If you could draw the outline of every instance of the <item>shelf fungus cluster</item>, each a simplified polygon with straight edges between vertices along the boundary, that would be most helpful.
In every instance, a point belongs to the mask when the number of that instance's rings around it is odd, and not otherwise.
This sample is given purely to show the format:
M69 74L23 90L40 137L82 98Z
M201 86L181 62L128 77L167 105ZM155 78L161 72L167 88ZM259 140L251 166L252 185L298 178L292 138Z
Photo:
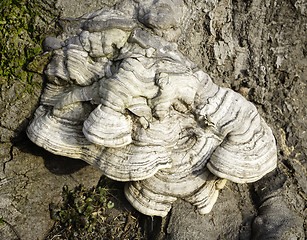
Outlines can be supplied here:
M219 191L228 180L238 183L255 182L276 167L276 144L271 130L257 112L256 107L239 94L229 89L220 87L213 83L210 77L178 51L176 43L172 42L180 33L180 22L184 21L185 9L181 1L146 1L142 3L125 1L113 8L101 10L74 20L74 25L59 38L49 37L44 41L44 49L52 53L52 58L45 71L48 81L33 119L27 130L28 137L36 144L55 154L83 160L101 170L103 174L114 180L126 182L125 195L135 208L145 215L166 216L175 200L181 198L193 204L202 215L210 212L217 199Z

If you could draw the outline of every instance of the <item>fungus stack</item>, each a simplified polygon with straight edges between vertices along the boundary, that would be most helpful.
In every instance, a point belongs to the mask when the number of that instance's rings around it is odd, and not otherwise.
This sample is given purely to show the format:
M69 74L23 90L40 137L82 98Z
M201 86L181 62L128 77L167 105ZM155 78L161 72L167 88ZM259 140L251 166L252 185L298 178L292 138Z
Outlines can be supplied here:
M240 183L256 181L275 168L277 159L275 141L271 130L260 116L255 106L237 93L229 89L220 87L213 83L210 77L178 51L175 41L181 31L181 25L187 12L182 1L174 5L171 1L163 0L140 3L125 1L110 9L103 9L76 19L79 25L58 38L47 38L44 43L44 48L53 54L52 60L46 68L45 73L49 81L41 98L41 102L27 131L29 138L38 145L55 154L83 160L101 170L103 174L115 180L127 182L125 189L126 197L136 209L147 215L166 216L175 200L181 198L195 205L201 214L209 213L218 197L218 193L228 180Z

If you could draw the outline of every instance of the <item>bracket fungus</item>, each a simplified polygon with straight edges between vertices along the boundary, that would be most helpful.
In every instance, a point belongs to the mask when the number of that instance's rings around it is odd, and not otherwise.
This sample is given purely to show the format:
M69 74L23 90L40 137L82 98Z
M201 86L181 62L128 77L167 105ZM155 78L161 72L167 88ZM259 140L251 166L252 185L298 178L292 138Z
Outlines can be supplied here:
M163 0L138 2L126 0L112 8L104 9L83 16L75 20L78 24L57 38L46 38L43 47L54 55L44 71L48 81L33 119L27 129L27 135L36 144L55 154L83 160L101 170L103 174L114 180L126 182L125 195L135 208L146 215L166 216L175 200L181 198L195 205L202 215L210 212L218 196L219 191L228 180L238 183L246 183L256 181L275 168L277 160L275 140L271 130L258 113L256 107L239 94L230 89L217 86L208 75L201 70L178 50L175 41L182 31L180 23L184 21L187 11L182 1Z

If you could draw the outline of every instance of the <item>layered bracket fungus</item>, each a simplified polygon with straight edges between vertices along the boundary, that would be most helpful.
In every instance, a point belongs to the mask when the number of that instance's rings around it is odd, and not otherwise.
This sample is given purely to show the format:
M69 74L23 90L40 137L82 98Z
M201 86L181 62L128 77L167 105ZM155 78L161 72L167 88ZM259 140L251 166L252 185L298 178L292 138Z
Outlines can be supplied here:
M256 107L239 94L229 89L220 87L213 83L210 77L179 52L175 41L180 35L185 17L190 15L182 0L161 0L159 1L124 1L112 8L105 9L74 19L71 27L67 27L62 36L57 38L49 37L44 41L44 49L54 55L44 71L49 81L41 97L41 102L27 131L28 137L36 144L55 154L83 160L101 170L103 174L114 180L127 182L125 188L125 196L135 208L146 215L166 216L175 200L181 198L195 205L201 215L210 212L217 199L219 191L228 180L238 183L246 183L256 181L275 168L277 160L276 144L271 130L257 112Z

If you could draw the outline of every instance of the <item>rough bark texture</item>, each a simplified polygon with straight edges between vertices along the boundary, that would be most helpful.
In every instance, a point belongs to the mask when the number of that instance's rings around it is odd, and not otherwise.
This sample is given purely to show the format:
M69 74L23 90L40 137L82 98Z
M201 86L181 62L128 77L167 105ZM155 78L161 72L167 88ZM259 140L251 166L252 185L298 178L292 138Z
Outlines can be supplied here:
M185 55L195 62L214 79L215 83L234 89L253 102L272 129L277 140L279 160L277 169L256 183L239 185L231 183L227 184L210 214L203 216L198 215L190 205L183 201L177 201L161 229L161 233L154 234L162 239L305 239L307 235L306 203L307 199L307 81L307 2L300 0L255 0L251 1L235 0L206 1L196 0L186 0L187 3L194 12L190 22L190 26L179 41L180 48ZM98 171L78 161L55 156L35 146L25 137L24 130L38 102L43 83L42 77L38 74L33 74L31 83L37 83L30 91L26 91L29 86L18 76L11 77L9 81L1 76L0 145L0 214L7 224L0 225L0 239L16 239L16 231L21 239L43 239L52 225L49 215L48 207L49 203L59 201L61 189L64 184L74 186L81 183L91 186L98 182L100 175ZM52 25L52 20L60 14L64 17L75 17L112 4L116 1L82 1L58 0L52 1L36 0L27 2L28 9L40 6L39 16L34 17L35 23L41 29L49 29ZM30 42L33 35L29 34L27 29L20 39L24 42Z

